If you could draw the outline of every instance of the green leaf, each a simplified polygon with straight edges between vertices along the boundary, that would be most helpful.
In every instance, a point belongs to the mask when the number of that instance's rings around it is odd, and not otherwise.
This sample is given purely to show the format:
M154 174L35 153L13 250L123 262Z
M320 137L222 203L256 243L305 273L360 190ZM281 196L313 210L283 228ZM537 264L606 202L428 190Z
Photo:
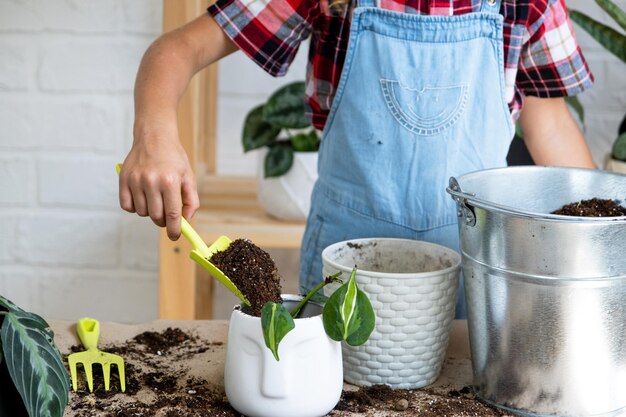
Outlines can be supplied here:
M23 311L22 309L9 300L4 297L0 295L0 310L9 311L9 312L16 311Z
M612 147L612 158L622 161L626 161L626 132L620 135L615 141Z
M305 113L305 101L304 96L305 86L304 82L295 82L282 87L270 96L263 109L263 118L267 123L281 128L294 129L301 129L312 125Z
M626 30L626 13L619 8L616 4L609 0L596 0L596 3L608 14L609 14L622 29Z
M566 96L565 100L570 109L572 109L576 114L581 123L584 124L584 120L585 114L584 109L577 96Z
M302 133L294 135L291 139L292 148L296 151L303 152L307 152L318 151L320 142L316 130L312 130L307 133Z
M278 350L279 344L286 334L294 328L295 326L294 320L289 312L283 305L272 302L267 302L263 307L261 311L261 321L264 339L266 345L271 351L276 360L279 361Z
M269 145L274 142L276 138L281 132L281 128L273 126L263 120L263 105L256 107L249 112L246 117L242 134L242 143L245 152L263 147Z
M345 340L349 345L356 346L363 344L369 337L375 326L375 315L370 302L366 294L359 289L356 283L356 268L354 268L350 276L350 280L337 289L329 298L323 309L323 322L326 333L332 340L339 341Z
M281 176L288 172L293 163L293 150L290 144L281 142L271 146L264 160L264 176L267 178Z
M579 25L608 50L624 62L626 62L626 36L578 11L574 10L570 10L570 18Z
M6 315L0 332L6 364L12 379L21 397L30 417L62 417L68 401L69 379L60 354L53 340L54 335L45 321L38 315L22 311L13 311Z

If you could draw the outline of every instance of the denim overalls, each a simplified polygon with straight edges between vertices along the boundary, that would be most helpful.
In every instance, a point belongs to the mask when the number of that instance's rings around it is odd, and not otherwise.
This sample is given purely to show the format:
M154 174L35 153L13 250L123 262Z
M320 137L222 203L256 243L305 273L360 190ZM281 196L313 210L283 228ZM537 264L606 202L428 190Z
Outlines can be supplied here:
M318 164L319 177L313 191L311 208L301 250L300 287L305 291L321 281L321 251L333 242L364 237L394 237L429 241L459 250L456 205L445 190L450 177L485 168L505 166L507 152L515 129L505 97L503 50L503 17L499 14L500 0L482 0L480 12L454 16L432 16L395 12L374 7L374 0L360 0L353 13L349 44L341 77L323 135ZM464 295L460 290L457 317L465 316Z

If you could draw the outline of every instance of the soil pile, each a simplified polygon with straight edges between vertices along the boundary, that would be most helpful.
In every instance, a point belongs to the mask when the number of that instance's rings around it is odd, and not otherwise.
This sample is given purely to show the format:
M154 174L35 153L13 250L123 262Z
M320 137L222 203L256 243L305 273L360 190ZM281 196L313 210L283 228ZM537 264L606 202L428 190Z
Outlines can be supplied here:
M588 200L583 200L565 205L557 210L554 211L550 214L585 217L613 217L626 216L626 207L622 206L613 200L593 198Z
M225 251L215 253L209 260L227 276L251 303L250 313L255 316L260 316L263 305L270 300L276 303L282 303L280 277L276 266L269 254L247 239L235 239Z

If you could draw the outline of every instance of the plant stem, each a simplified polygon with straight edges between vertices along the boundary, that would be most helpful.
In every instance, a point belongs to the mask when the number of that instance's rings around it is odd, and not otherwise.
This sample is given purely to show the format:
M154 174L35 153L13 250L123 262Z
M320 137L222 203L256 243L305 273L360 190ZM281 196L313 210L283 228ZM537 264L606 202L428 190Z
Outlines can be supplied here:
M319 291L325 286L333 282L342 282L338 278L343 272L338 272L334 274L327 277L309 292L299 303L291 312L291 316L295 318L299 313L300 311L313 295Z

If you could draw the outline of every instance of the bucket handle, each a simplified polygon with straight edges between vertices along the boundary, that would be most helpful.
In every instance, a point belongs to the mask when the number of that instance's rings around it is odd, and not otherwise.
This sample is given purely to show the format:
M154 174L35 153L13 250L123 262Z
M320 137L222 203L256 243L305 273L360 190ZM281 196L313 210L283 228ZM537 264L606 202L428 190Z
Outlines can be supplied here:
M466 193L462 191L459 183L455 177L450 177L449 181L449 185L446 190L457 204L458 208L457 214L459 218L463 218L466 225L473 226L476 224L476 217L473 206L468 203L468 199L474 198L476 194Z

